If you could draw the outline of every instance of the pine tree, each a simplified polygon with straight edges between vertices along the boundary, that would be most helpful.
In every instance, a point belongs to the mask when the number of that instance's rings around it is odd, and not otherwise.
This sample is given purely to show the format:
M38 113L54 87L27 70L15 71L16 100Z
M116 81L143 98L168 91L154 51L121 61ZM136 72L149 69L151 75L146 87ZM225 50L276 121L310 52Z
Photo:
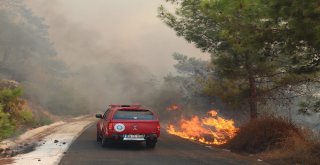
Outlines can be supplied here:
M312 56L308 55L314 53L314 48L306 42L296 42L296 45L289 47L290 45L283 35L282 30L287 28L286 22L275 21L270 13L272 5L269 5L263 1L251 0L236 1L230 0L211 1L211 0L183 0L179 1L173 1L176 6L176 12L172 13L163 7L159 7L159 17L168 25L176 31L178 36L182 36L188 41L193 43L204 51L211 53L213 66L218 78L213 79L209 82L205 92L214 96L219 96L227 103L236 107L243 106L249 106L251 119L256 118L258 114L258 105L275 100L288 99L306 94L304 90L300 89L301 85L311 81L316 81L318 73L318 69L309 69L308 64L313 61Z

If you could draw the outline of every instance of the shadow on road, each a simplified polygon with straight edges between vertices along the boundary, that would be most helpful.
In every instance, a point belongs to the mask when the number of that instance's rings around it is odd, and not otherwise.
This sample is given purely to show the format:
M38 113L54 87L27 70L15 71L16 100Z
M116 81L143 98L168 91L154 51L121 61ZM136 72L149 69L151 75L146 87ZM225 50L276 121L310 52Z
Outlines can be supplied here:
M107 147L102 147L101 143L95 142L96 144L100 145L99 147L101 147L104 149L104 148L110 150L124 150L128 151L133 150L133 151L142 150L147 150L147 149L144 142L114 142Z

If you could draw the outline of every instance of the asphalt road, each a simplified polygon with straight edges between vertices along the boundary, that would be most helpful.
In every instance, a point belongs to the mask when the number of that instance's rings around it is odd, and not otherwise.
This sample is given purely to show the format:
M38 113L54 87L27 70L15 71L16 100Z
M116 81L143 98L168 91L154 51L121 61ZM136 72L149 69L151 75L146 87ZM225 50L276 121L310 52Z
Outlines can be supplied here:
M174 136L168 134L163 130L160 138L155 149L146 149L144 143L125 143L115 144L107 148L103 148L100 143L96 142L96 132L95 124L83 132L71 146L62 159L59 165L127 165L181 165L236 165L263 165L266 163L258 162L256 158L242 156L216 148L211 148L207 146L199 144Z

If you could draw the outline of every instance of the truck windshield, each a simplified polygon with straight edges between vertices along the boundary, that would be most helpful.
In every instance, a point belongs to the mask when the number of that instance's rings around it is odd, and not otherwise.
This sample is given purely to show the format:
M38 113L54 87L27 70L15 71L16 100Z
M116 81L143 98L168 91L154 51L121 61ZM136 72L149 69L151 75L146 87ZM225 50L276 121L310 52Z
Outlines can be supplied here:
M114 115L113 119L130 120L154 120L154 116L153 116L152 112L151 112L148 110L118 110Z

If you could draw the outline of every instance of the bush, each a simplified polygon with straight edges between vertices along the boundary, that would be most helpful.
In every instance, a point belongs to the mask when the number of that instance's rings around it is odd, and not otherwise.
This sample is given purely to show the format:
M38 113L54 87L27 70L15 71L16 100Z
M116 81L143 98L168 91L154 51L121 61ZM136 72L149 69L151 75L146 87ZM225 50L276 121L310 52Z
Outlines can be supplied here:
M242 152L257 153L261 153L260 156L264 157L265 160L273 164L297 164L318 165L320 161L320 146L319 135L315 136L311 131L306 130L302 130L298 128L293 124L284 119L280 118L272 117L266 117L250 121L241 127L237 135L232 139L224 146L234 151Z
M16 131L23 130L27 128L29 126L33 124L34 120L33 114L31 110L26 106L26 101L20 98L22 94L22 90L19 86L15 88L5 88L0 90L0 102L1 106L0 117L0 140L7 138L17 133Z
M19 109L20 105L22 104L21 100L18 99L22 94L23 93L21 88L19 87L11 89L8 88L2 89L0 91L0 102L3 106L3 110L6 112L15 111L13 110Z
M307 156L302 156L305 154L301 154L297 153L299 157L298 157L297 161L302 164L305 163L311 165L319 165L320 161L320 144L319 142L315 144L314 144L307 149L305 155Z
M14 134L14 133L16 129L17 122L16 117L16 113L18 113L23 102L20 102L22 101L17 98L22 95L22 89L18 87L14 87L16 88L5 88L0 90L0 136L0 140L7 138Z
M6 88L0 89L0 141L5 138L13 136L18 135L23 132L27 129L31 127L35 127L53 123L53 121L49 114L45 114L43 110L36 111L31 108L26 100L19 97L22 95L22 88L18 87L13 88Z
M36 126L40 126L52 124L54 121L51 119L46 117L44 118L40 118L34 121L34 125Z
M301 164L314 165L318 165L320 161L320 145L319 136L314 136L314 134L307 130L303 132L306 139L300 140L302 139L297 139L297 137L289 137L284 144L285 144L283 148L274 151L269 154L269 158L276 160L281 160L287 163L288 164Z
M242 151L252 153L257 153L265 151L279 148L283 147L284 143L288 137L292 137L293 136L303 140L302 132L293 124L281 118L271 117L266 117L264 118L257 119L249 122L241 127L237 135L225 145L228 148L235 151Z
M1 105L0 108L0 140L4 139L10 136L14 133L15 129L15 127L13 123L11 122L9 118L11 116L7 113L3 112L3 109Z
M32 124L32 123L34 120L33 114L30 110L24 109L20 111L17 113L17 118L18 118L20 123L24 125L26 124L28 125Z

